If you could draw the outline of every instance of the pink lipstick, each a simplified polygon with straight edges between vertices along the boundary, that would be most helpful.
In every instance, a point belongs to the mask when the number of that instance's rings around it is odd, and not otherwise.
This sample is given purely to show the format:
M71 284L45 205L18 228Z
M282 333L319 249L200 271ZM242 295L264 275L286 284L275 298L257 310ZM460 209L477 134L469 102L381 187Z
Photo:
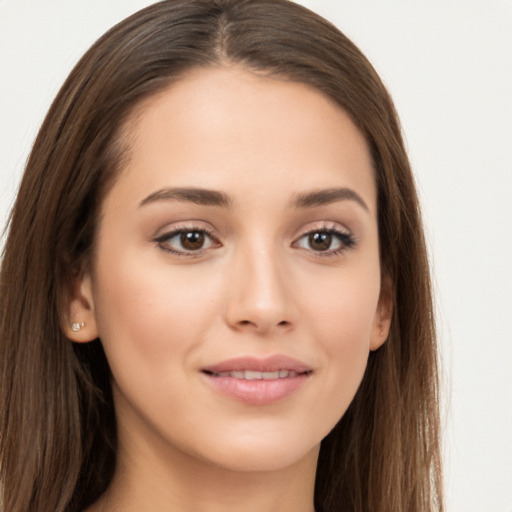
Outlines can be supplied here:
M266 358L246 357L230 359L207 367L202 370L209 384L219 391L235 399L248 404L259 405L271 404L287 397L299 390L305 383L312 372L311 367L295 359L281 355L277 355Z

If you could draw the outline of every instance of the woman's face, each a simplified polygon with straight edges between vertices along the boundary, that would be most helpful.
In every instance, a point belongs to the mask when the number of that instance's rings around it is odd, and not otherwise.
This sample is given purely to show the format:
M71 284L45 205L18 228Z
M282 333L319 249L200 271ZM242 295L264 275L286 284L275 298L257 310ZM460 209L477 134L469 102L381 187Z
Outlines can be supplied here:
M69 334L76 342L100 337L113 373L113 387L122 448L168 455L172 453L225 468L270 470L316 456L319 444L346 411L362 379L370 349L375 349L386 339L391 308L381 291L375 184L370 156L364 138L347 115L321 93L305 85L256 76L242 69L198 69L145 103L129 125L131 150L124 169L104 201L97 237L97 249L92 274L84 276L70 311L87 325L80 332Z

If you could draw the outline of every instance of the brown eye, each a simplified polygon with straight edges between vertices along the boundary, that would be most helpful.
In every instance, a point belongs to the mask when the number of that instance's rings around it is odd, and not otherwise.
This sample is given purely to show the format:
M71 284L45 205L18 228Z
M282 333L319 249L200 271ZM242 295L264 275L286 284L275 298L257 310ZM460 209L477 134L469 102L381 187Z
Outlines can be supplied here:
M190 251L198 250L202 249L205 241L205 236L203 232L197 231L191 231L189 232L185 232L181 233L180 237L180 241L183 248Z
M333 256L342 252L354 246L356 242L352 234L340 230L335 228L326 228L328 229L313 230L304 234L292 244L295 247L301 248L323 256Z
M331 233L325 232L316 232L308 234L308 240L310 248L316 251L325 251L331 248L332 241L332 237Z
M163 234L155 239L159 247L168 252L179 255L198 255L206 250L219 245L217 240L205 230L201 229L178 229L178 230Z

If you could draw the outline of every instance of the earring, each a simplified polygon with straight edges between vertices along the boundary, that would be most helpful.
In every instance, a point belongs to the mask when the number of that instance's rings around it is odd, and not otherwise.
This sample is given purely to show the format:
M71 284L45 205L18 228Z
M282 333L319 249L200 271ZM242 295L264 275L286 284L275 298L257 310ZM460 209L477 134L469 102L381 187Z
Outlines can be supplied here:
M82 322L76 322L72 323L71 328L71 329L73 332L77 332L82 329L85 325L85 322L81 321Z

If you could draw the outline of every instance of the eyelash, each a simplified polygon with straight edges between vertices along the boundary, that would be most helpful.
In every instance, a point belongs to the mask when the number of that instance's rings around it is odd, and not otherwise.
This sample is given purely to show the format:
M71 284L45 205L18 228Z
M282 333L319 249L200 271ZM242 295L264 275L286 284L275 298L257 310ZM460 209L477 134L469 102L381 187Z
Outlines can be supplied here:
M212 246L219 246L220 243L210 230L203 227L190 226L178 227L155 238L154 240L161 249L174 255L182 257L200 257L208 248L202 248L196 251L192 250L177 250L172 248L168 245L164 245L175 237L188 233L198 233L204 235L211 240Z
M314 234L327 234L337 238L340 243L340 247L335 249L328 249L324 251L317 251L311 250L315 257L325 258L334 257L341 254L357 245L357 239L351 234L338 228L330 226L321 226L321 227L312 229L302 234L292 245L296 245L301 240Z
M212 247L220 246L221 244L211 231L203 227L191 226L178 227L155 238L154 241L161 249L174 255L182 257L200 257L205 252ZM353 247L358 243L353 235L334 227L322 226L321 227L310 230L300 235L292 244L293 247L297 247L298 243L305 238L315 234L324 234L331 235L339 241L341 247L334 249L327 249L324 251L316 251L312 249L302 248L311 253L316 257L325 258L334 257L343 253ZM167 245L169 241L178 236L188 233L197 233L207 237L211 242L211 247L201 248L197 250L178 250L174 249L169 245Z

